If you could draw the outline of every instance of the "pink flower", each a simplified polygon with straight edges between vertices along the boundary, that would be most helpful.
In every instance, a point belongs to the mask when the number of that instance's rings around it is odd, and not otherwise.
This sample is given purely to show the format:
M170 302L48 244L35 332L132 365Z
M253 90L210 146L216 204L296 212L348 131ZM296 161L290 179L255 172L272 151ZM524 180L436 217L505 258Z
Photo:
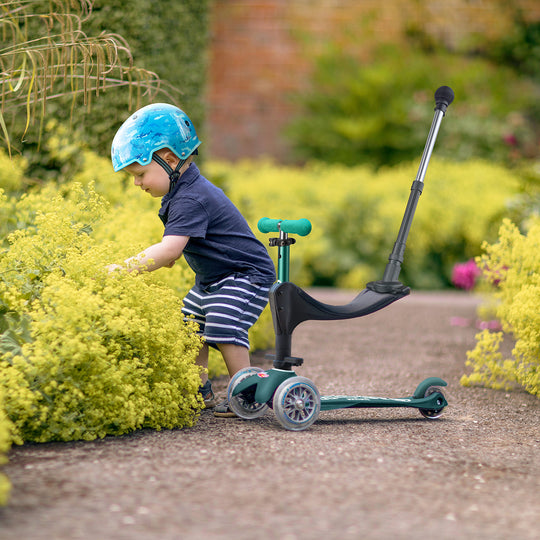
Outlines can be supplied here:
M454 266L451 279L452 283L455 287L467 290L472 290L475 286L477 277L480 276L481 272L473 259L472 259L465 263L459 263Z
M517 146L518 143L517 138L514 134L508 134L503 137L503 139L504 143L509 146L513 147Z

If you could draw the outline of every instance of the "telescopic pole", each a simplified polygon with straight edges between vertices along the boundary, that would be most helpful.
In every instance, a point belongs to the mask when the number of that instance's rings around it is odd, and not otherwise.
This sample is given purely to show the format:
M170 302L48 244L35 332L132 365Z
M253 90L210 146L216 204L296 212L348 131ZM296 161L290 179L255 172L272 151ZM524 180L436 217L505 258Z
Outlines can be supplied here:
M397 282L403 261L407 238L411 227L417 204L423 188L425 176L442 120L448 107L454 98L454 94L451 88L442 85L435 93L435 98L436 104L434 116L429 134L426 142L418 172L416 177L412 184L411 191L399 232L383 276L382 283L389 282Z

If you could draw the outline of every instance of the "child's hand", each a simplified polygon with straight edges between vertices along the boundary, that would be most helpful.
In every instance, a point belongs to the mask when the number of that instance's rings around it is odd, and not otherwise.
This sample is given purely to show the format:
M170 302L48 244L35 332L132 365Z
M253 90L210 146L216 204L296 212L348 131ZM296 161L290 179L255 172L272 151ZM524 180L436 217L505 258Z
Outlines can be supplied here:
M107 265L106 268L110 274L118 270L124 269L124 267L120 265L116 264L109 264L111 265Z

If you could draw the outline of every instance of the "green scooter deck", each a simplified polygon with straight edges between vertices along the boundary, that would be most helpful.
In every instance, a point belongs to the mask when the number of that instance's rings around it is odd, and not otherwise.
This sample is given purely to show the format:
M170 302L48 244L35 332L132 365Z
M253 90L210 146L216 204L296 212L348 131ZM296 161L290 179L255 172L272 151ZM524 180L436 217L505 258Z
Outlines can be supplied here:
M439 409L448 405L443 395L439 393L433 393L426 397L420 398L409 397L405 398L391 398L364 396L321 396L321 411L348 408L376 408L405 407L427 409Z

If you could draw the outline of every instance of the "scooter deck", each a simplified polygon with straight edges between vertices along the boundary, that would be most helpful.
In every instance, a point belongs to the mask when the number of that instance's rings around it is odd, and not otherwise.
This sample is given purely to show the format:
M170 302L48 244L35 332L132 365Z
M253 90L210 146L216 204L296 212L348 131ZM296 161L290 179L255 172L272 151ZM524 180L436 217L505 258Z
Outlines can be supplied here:
M448 405L442 393L435 392L426 397L420 398L409 397L403 398L392 398L365 396L321 396L321 411L348 408L378 408L401 407L406 407L426 409L439 409Z

